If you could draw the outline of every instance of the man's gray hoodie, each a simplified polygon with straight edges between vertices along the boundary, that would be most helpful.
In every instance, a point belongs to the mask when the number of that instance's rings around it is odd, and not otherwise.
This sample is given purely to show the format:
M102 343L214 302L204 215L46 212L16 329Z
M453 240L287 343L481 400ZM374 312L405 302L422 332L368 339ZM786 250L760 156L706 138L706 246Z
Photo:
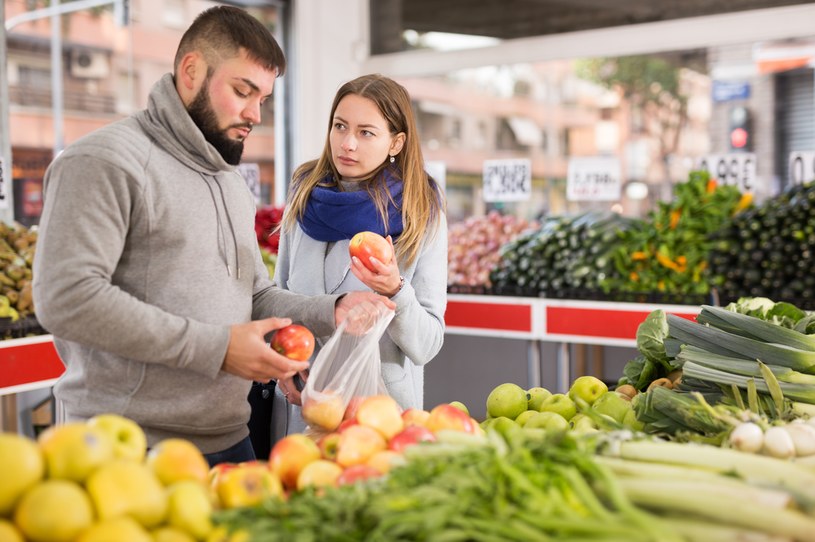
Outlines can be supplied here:
M247 397L251 382L221 371L228 344L230 325L270 316L288 317L305 323L317 334L331 333L336 296L304 297L273 287L260 255L254 229L255 203L243 179L204 138L182 103L169 73L152 88L147 109L86 136L65 150L50 166L45 176L44 205L34 266L34 302L38 319L51 334L67 370L53 389L69 420L110 412L133 418L146 430L149 446L166 437L189 438L205 453L224 450L248 435L249 407Z

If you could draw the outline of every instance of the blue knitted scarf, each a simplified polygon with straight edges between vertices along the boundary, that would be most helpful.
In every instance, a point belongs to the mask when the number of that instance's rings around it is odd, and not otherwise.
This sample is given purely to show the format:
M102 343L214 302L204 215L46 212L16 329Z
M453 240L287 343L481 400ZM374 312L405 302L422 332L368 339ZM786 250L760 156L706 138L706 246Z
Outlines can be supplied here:
M324 242L333 242L350 238L362 231L372 231L384 236L390 235L395 239L403 230L401 210L403 184L396 171L385 169L382 173L385 177L386 185L396 205L388 201L388 225L384 224L372 199L366 190L347 192L340 191L336 186L327 187L317 185L312 190L302 218L299 222L304 232L313 239ZM330 182L331 178L327 177L324 182Z

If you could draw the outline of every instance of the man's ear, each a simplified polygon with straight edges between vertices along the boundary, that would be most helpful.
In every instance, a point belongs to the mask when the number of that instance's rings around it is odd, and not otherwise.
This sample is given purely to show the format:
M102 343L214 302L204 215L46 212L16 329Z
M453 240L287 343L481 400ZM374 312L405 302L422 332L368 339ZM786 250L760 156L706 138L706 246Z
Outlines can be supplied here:
M176 86L185 104L188 103L187 98L192 98L197 94L207 75L207 65L202 55L196 51L185 54L179 63L176 73Z
M406 134L403 132L399 132L394 138L391 144L389 152L390 155L394 156L399 153L402 149L404 145L406 138Z

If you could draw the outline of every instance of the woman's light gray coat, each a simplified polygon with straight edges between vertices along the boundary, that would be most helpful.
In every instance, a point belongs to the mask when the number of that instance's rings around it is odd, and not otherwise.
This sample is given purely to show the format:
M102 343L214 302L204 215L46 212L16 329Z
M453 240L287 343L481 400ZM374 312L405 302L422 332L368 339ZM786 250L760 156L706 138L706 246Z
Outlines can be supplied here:
M445 329L444 320L447 298L447 229L446 220L443 215L436 231L430 230L413 265L399 270L406 284L392 299L397 305L394 317L380 343L383 380L389 393L404 408L423 408L423 366L435 357L442 347ZM298 225L291 231L282 233L274 281L280 287L300 294L315 295L330 293L336 294L359 290L370 290L350 272L349 240L328 243L314 240L304 233ZM284 431L281 416L277 414L273 423L273 441L289 433L302 431L304 426L299 415L299 408L289 405L289 427ZM285 400L278 390L273 409L279 413ZM318 349L330 336L317 337Z

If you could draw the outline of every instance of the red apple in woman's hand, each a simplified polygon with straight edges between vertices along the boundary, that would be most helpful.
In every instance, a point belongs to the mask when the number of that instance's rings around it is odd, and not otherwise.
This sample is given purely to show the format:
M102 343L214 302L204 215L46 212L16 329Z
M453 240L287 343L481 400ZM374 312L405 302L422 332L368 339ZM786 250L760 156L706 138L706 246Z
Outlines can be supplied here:
M292 324L277 330L272 339L270 345L275 351L290 359L300 361L305 361L309 359L314 350L315 344L315 340L311 331L302 325Z
M368 231L364 231L358 233L352 237L349 247L350 256L358 258L364 266L373 272L377 271L370 262L370 258L373 257L383 263L387 263L391 260L393 253L392 247L386 238L374 232Z

